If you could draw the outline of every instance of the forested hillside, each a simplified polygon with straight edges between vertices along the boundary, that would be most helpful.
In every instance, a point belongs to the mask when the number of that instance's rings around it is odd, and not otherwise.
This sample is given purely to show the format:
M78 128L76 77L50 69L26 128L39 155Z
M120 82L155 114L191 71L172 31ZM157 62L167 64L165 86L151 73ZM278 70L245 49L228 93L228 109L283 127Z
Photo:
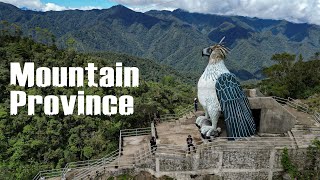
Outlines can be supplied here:
M311 57L309 61L305 62L302 55L297 56L294 54L284 53L278 54L274 54L271 59L276 63L269 67L264 69L263 72L267 78L261 81L258 85L261 90L265 95L276 96L285 98L289 97L297 99L308 99L304 101L315 110L320 110L320 58L320 53L318 52Z
M169 68L157 64L149 60L123 55L106 53L98 54L80 54L71 49L60 50L54 45L46 45L37 43L30 39L20 37L18 27L10 33L14 32L14 36L5 33L0 36L0 156L0 179L24 179L29 180L40 170L64 167L67 162L76 161L100 157L117 148L119 129L149 126L150 121L157 110L161 113L173 113L177 110L191 104L195 95L195 88L182 82L191 82L190 78L180 74ZM36 67L72 67L85 66L90 62L99 67L109 66L113 67L116 61L123 62L123 66L137 66L140 70L140 86L136 88L62 88L54 87L40 88L36 87L28 88L9 85L10 76L9 72L10 62L24 62L34 61ZM43 106L38 105L34 116L27 116L27 107L19 108L19 115L10 116L10 98L8 93L13 90L23 90L29 95L74 95L80 90L84 90L87 95L114 95L119 96L125 94L134 96L135 114L128 116L81 116L77 115L65 116L61 113L55 116L46 116L43 112Z
M0 2L0 149L0 179L31 179L39 170L63 167L68 162L100 157L117 148L119 129L148 126L155 112L159 110L161 114L174 112L193 103L193 99L196 95L196 82L207 63L207 58L201 58L201 49L226 36L226 45L232 49L225 63L241 80L268 77L258 85L266 95L274 95L283 97L308 98L307 103L317 109L320 101L320 66L319 61L320 41L320 26L305 24L295 24L284 21L264 20L253 18L210 15L186 12L182 10L168 11L151 11L144 13L139 13L122 6L116 6L109 9L84 11L72 10L57 12L38 12L19 9L11 5ZM115 62L123 62L123 66L135 66L140 68L140 86L136 88L60 88L54 87L40 88L36 87L24 88L9 85L10 75L10 61L23 63L33 61L36 67L83 67L93 62L98 67L115 66ZM65 116L61 114L54 116L44 115L42 106L37 106L35 116L27 116L27 108L20 108L17 116L9 116L10 104L9 93L13 90L22 90L31 95L72 95L81 90L88 94L120 96L124 94L133 95L135 102L135 114L128 116Z
M320 49L320 26L308 24L297 24L285 21L271 20L233 16L224 16L194 13L190 13L179 9L174 11L151 11L143 13L133 11L123 6L115 6L108 9L84 11L72 10L57 12L39 12L22 10L8 4L0 3L0 19L20 25L24 35L29 36L41 42L47 42L52 40L46 38L51 37L50 33L55 36L58 47L66 47L71 41L76 50L85 52L100 51L107 51L124 53L154 60L166 64L179 70L194 73L199 76L207 63L206 58L201 58L201 50L226 36L225 43L232 50L226 61L227 66L242 80L262 78L262 68L269 66L274 63L271 59L272 54L286 52L293 54L302 54L306 60ZM42 32L38 27L48 30Z

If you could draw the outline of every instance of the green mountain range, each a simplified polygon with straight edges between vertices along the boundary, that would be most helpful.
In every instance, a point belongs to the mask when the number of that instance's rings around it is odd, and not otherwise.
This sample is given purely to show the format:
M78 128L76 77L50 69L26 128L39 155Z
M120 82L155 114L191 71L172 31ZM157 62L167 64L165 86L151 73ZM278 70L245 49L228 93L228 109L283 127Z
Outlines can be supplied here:
M37 38L33 30L37 27L50 31L56 38L56 42L59 47L65 47L69 39L74 40L73 46L79 51L90 52L108 51L122 53L150 59L171 66L178 70L186 72L195 76L199 76L207 64L207 59L201 57L201 49L220 41L221 37L226 36L225 43L232 50L226 61L227 66L242 80L255 79L261 78L261 68L272 65L271 56L276 53L286 52L303 55L306 60L316 52L320 52L320 26L308 24L297 24L281 20L268 20L236 16L224 16L194 13L190 13L179 9L172 11L149 11L145 13L136 12L120 5L112 7L108 9L84 11L78 10L39 12L27 10L22 10L12 5L0 2L0 20L4 20L21 26L24 34Z

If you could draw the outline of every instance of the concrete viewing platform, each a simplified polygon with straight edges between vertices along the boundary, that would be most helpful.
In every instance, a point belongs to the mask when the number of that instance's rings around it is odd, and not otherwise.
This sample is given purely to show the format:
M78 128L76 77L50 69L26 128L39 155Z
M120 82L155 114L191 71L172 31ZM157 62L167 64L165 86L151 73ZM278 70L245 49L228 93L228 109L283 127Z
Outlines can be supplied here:
M156 127L156 128L158 135L157 143L160 144L169 144L182 146L186 146L186 140L189 134L190 135L192 136L193 140L196 144L200 144L202 143L202 139L198 129L195 124L196 117L197 116L201 115L204 113L201 111L198 112L196 112L196 116L186 117L179 118L178 120L175 120L168 122L159 123Z
M279 178L282 172L281 161L281 155L284 147L288 148L291 155L296 158L295 161L303 162L305 159L305 152L312 140L320 136L320 129L319 125L310 114L299 111L285 104L279 103L271 97L249 97L249 101L256 121L258 131L256 135L252 137L243 138L232 141L228 140L223 116L219 117L218 125L222 130L221 136L210 141L202 138L199 130L195 123L197 116L203 115L204 111L193 112L180 117L158 123L155 127L158 136L157 141L157 149L153 154L149 142L152 135L146 135L127 137L123 138L122 154L113 165L120 165L118 170L123 170L126 164L132 163L131 169L135 172L145 171L157 177L165 175L179 179L193 179L192 175L203 176L210 174L227 179L270 179ZM194 143L196 147L196 151L188 153L186 139L188 135L192 136ZM109 169L109 175L115 175L121 173L116 169Z
M302 162L299 165L305 164L307 148L315 138L320 138L320 126L315 117L305 111L300 111L285 103L279 103L272 97L261 97L249 96L249 101L257 127L257 134L252 137L240 138L236 140L232 140L228 139L223 115L218 119L218 125L222 130L222 134L218 137L209 140L203 139L198 128L195 123L197 117L203 115L204 111L193 112L189 112L182 116L166 119L155 125L151 124L151 128L143 128L124 130L120 131L120 137L119 151L114 154L113 158L108 157L104 160L92 161L91 166L79 167L71 169L67 174L67 179L86 179L97 178L104 179L121 174L136 174L143 171L148 173L154 177L158 178L165 175L178 179L184 179L194 180L193 176L204 176L211 174L223 179L276 179L280 177L282 172L281 157L284 148L288 148L290 156L294 157L293 161ZM193 137L193 142L196 147L195 151L189 153L186 140L189 134ZM150 144L151 137L155 135L157 131L157 150L152 152ZM77 176L82 178L73 178Z

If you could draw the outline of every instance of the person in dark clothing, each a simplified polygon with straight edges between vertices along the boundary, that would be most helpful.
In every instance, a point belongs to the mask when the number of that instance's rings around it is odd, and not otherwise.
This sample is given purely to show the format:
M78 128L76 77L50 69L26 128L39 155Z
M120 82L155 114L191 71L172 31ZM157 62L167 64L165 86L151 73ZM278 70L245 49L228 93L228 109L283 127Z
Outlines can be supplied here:
M154 122L156 126L159 122L160 124L160 114L158 110L155 114L154 112Z
M194 105L195 113L198 109L198 99L196 97L194 100Z
M156 139L153 135L152 138L150 140L151 151L154 156L155 151L157 150Z
M195 146L193 144L193 140L191 136L192 135L188 135L188 138L186 139L188 147L188 154L190 154L190 148L193 147L193 151L195 151Z

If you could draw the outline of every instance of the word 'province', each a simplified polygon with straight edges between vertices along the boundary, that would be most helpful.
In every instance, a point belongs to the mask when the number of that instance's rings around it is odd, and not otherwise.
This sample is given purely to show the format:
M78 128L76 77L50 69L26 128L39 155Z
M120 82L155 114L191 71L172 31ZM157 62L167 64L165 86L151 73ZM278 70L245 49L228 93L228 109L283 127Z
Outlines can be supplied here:
M104 67L99 69L100 80L96 82L95 78L98 68L92 63L88 63L87 67L54 67L50 68L46 67L40 67L35 70L34 63L30 62L25 63L22 70L20 63L15 62L10 64L10 84L25 87L34 87L32 86L45 87L51 86L60 87L83 87L85 83L89 87L139 87L139 69L136 67L122 67L122 63L116 63L116 68L108 67ZM43 105L44 113L47 115L55 115L59 114L59 107L62 107L64 115L72 115L76 106L77 106L77 115L100 115L101 113L105 115L112 115L118 113L122 115L131 115L134 111L134 100L132 96L128 95L123 95L118 98L113 95L107 95L103 97L96 95L85 95L83 91L78 91L78 95L71 95L68 97L65 95L48 95L44 97L41 95L28 95L23 91L10 91L10 114L15 116L18 112L18 108L21 107L27 106L28 111L28 115L34 115L36 105ZM86 75L87 81L83 80Z

